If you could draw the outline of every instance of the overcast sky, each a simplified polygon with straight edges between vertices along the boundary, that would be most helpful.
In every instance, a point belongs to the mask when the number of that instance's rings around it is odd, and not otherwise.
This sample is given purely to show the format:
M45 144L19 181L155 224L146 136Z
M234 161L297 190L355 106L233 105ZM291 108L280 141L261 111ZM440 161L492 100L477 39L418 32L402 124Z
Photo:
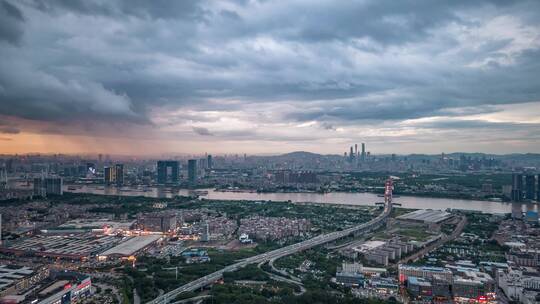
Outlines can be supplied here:
M342 153L355 143L365 142L372 153L508 152L540 152L540 1L421 1L290 1L152 1L140 0L58 1L0 0L0 153L44 152L134 154L193 153L275 153L302 150L323 153Z

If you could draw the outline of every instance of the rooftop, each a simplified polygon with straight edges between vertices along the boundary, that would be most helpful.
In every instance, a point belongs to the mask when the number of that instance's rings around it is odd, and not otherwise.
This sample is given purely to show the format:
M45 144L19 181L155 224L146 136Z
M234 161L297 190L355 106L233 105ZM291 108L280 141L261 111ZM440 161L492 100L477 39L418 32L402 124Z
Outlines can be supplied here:
M38 255L53 256L77 258L86 257L101 251L117 243L118 238L114 236L97 236L90 234L83 234L81 235L58 236L54 235L39 235L27 238L23 238L16 241L8 247L2 247L1 250L8 252L17 252L32 253Z
M366 252L382 246L386 244L386 242L384 241L368 241L364 243L355 248L354 249L354 250L362 252Z
M414 285L427 286L431 286L431 283L421 278L413 277L409 277L408 280L409 284Z
M125 256L129 256L134 254L147 246L160 239L162 237L159 235L146 235L142 236L138 236L132 237L125 241L112 248L107 250L99 255L103 256L116 255Z
M24 278L32 274L33 270L31 268L24 266L0 265L0 291L12 285L16 281Z
M443 273L448 272L452 273L451 272L449 269L440 267L426 266L405 265L404 265L403 264L399 265L399 269L408 270L416 270L423 271L438 272Z
M57 227L64 229L102 229L106 228L119 229L128 229L135 224L136 220L126 221L113 221L106 219L94 219L90 220L82 219L72 220Z
M425 209L427 210L419 210L402 215L396 218L402 220L417 221L427 223L439 223L453 216L451 214L445 211Z

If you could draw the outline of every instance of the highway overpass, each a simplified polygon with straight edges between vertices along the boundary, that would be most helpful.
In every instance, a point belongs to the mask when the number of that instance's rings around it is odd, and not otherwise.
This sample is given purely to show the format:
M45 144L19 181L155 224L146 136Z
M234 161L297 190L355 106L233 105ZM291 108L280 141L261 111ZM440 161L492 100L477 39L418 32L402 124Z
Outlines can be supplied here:
M392 195L393 185L390 179L386 182L384 195L385 199L383 212L375 218L366 223L351 227L347 229L317 236L308 240L304 241L251 257L245 259L234 264L227 266L220 270L190 282L164 294L147 303L150 304L165 304L175 299L179 294L190 291L194 291L209 285L222 278L224 272L230 272L235 271L250 264L255 264L271 260L276 259L340 239L355 233L360 233L370 231L378 228L385 223L385 221L392 211Z

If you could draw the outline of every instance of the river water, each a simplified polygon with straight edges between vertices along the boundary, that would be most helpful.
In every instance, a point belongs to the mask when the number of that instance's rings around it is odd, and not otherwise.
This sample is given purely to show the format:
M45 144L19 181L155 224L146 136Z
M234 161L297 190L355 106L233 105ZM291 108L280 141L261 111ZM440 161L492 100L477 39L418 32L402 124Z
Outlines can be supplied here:
M226 192L216 191L212 189L204 189L204 191L208 191L208 195L201 195L201 198L223 200L242 200L265 201L280 201L307 202L331 204L369 205L373 206L377 202L382 202L383 198L379 197L373 193L348 193L344 192L320 193L264 193L242 192ZM486 201L420 197L410 196L400 196L393 199L393 203L400 203L404 208L419 209L433 209L444 210L448 208L480 211L486 213L509 213L513 210L520 209L525 212L531 210L538 211L537 204L507 203ZM179 190L163 187L131 188L126 187L118 188L114 186L79 185L74 188L66 186L63 189L68 192L112 195L133 196L141 196L159 198L170 198L177 195L182 195L186 196L190 194L190 190L184 189Z

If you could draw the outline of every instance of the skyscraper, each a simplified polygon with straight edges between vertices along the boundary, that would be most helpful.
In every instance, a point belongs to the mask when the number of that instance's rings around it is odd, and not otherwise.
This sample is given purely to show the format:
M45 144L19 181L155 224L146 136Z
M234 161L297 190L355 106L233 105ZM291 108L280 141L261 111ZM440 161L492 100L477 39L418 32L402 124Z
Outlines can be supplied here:
M193 159L189 159L191 160L188 160L188 179L190 183L195 183L197 178L197 160Z
M104 167L104 182L107 184L111 184L115 182L116 180L116 176L114 168L110 167Z
M201 171L206 170L204 169L208 169L207 158L202 158L198 160L198 166Z
M514 201L518 202L522 200L523 196L523 176L524 175L516 173L512 174L512 187L511 200Z
M57 195L63 195L63 181L61 177L41 177L39 178L34 178L34 183L33 187L34 195L36 195L44 197L50 194Z
M535 176L533 175L527 175L525 178L525 198L530 200L534 200L535 198Z
M9 173L13 173L15 171L14 168L13 159L11 158L9 159L7 159L5 163L6 169L8 174Z
M540 173L537 177L537 196L536 198L537 202L540 202Z
M208 155L207 158L207 164L209 169L212 169L213 167L213 160L212 155Z
M353 146L351 146L350 149L349 157L349 161L352 162L354 158L353 150Z
M208 221L206 221L203 227L204 229L203 233L201 237L201 241L206 242L210 241L210 230Z
M365 143L362 143L361 146L361 160L364 161L365 161L366 158Z
M168 160L170 161L157 161L157 184L168 184L172 183L173 184L178 182L179 174L179 165L177 161Z
M109 185L111 184L115 184L118 186L122 186L124 183L124 165L122 164L117 164L113 166L115 167L104 167L104 182Z
M1 168L0 166L0 190L5 189L9 188L8 187L7 171L5 168Z
M115 172L116 182L117 186L122 186L124 182L124 165L122 164L116 164L115 167Z

